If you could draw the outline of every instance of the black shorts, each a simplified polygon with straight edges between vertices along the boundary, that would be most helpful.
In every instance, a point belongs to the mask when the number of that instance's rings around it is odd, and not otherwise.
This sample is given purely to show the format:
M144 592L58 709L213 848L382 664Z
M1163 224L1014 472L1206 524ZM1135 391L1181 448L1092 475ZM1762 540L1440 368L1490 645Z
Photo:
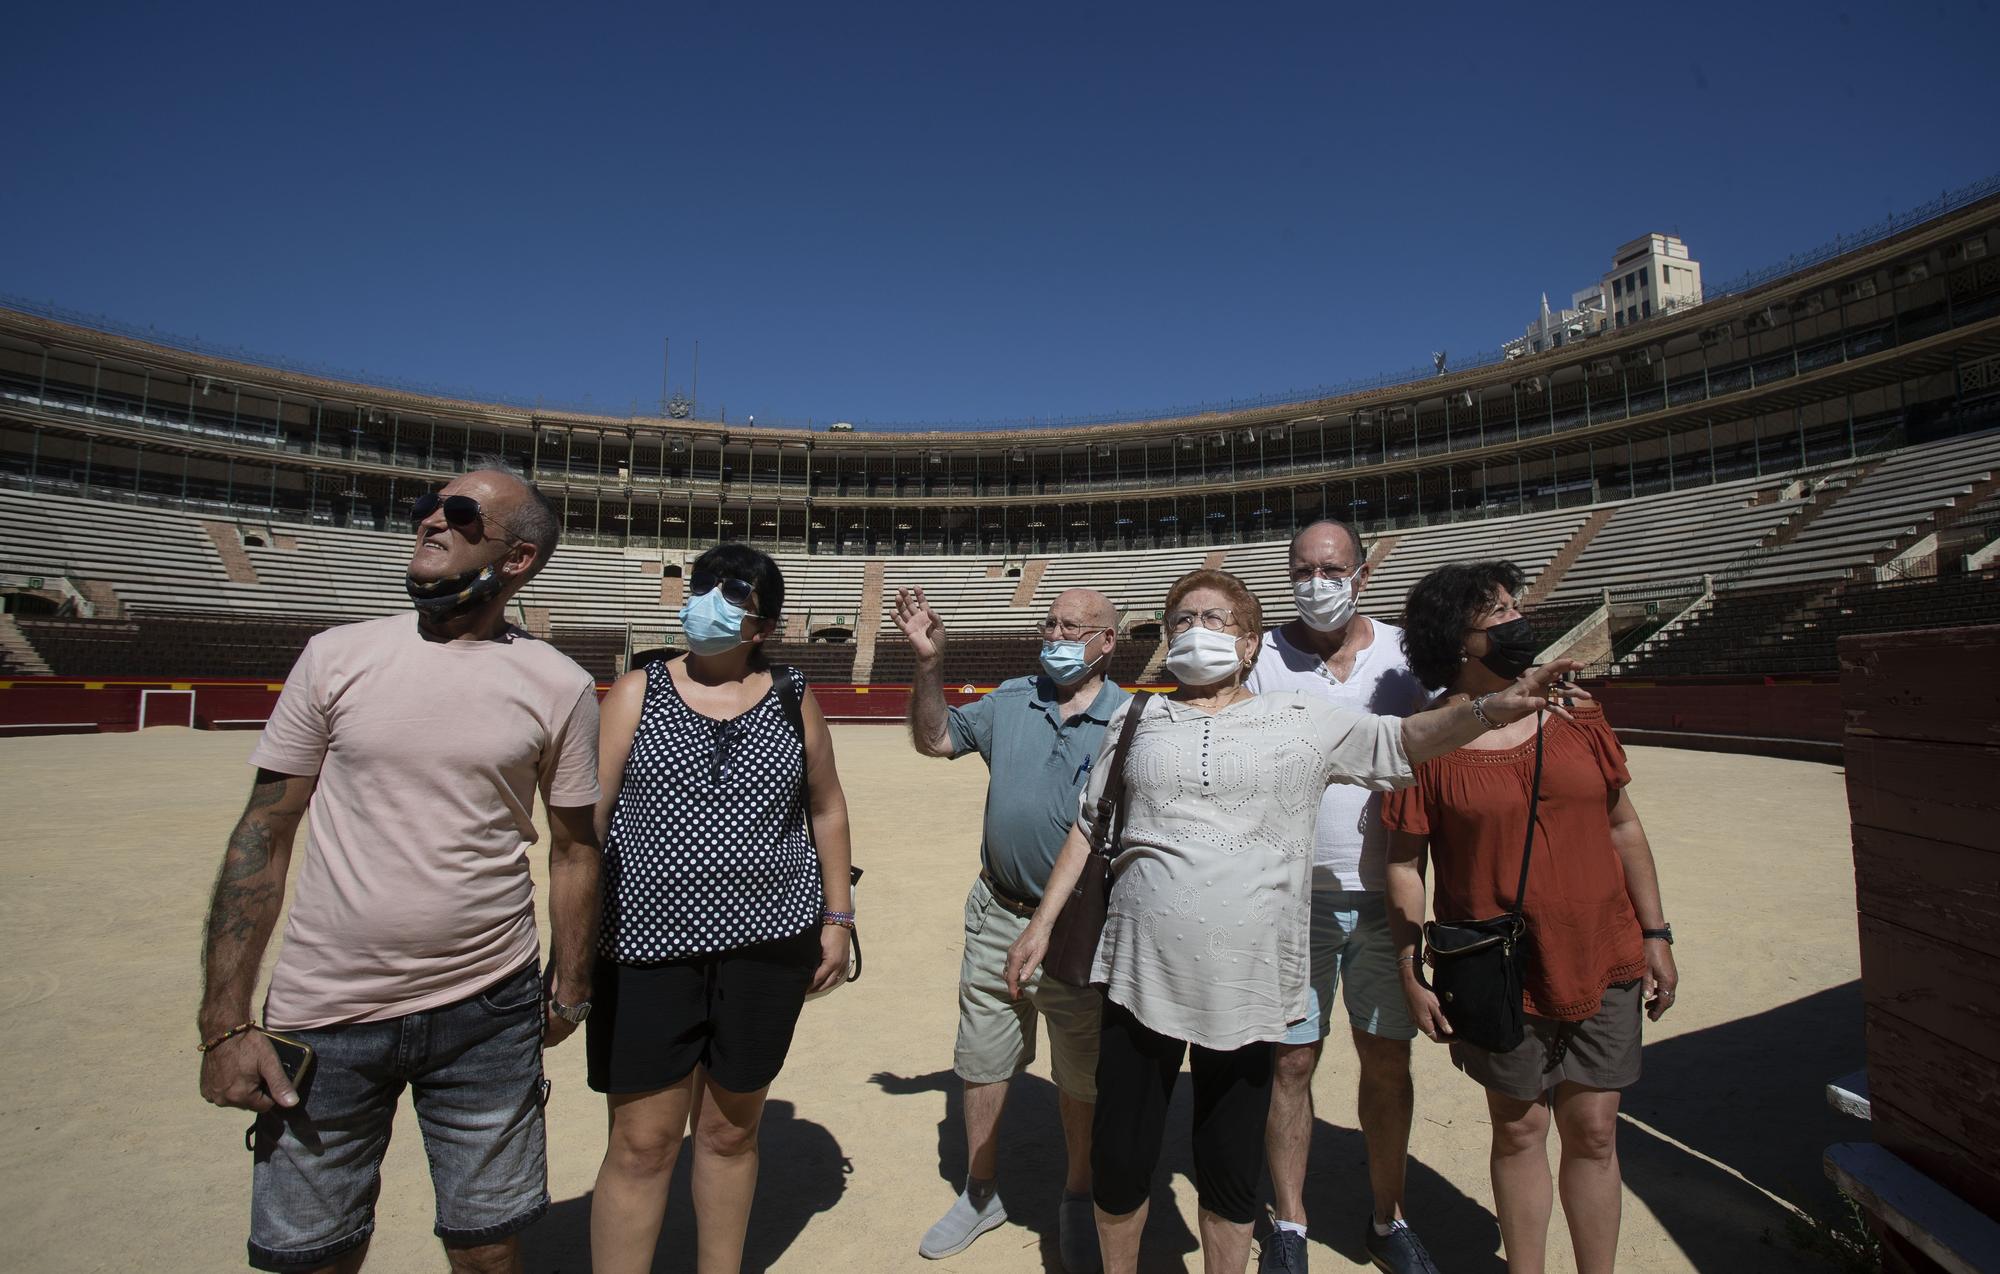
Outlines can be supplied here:
M597 963L592 1011L586 1022L587 1082L593 1090L606 1093L648 1092L670 1086L701 1065L716 1084L730 1092L751 1093L772 1083L784 1063L811 978L821 958L820 927L816 925L795 936L725 951L651 964L621 964L602 959Z

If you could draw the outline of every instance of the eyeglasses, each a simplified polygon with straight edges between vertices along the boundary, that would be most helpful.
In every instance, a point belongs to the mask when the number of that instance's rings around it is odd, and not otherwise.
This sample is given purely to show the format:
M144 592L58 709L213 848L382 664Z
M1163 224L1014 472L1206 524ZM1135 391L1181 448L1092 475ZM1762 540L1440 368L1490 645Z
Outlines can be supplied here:
M693 573L690 582L690 595L699 596L719 588L724 600L736 606L750 610L755 594L754 584L740 577L726 576L704 570Z
M1035 630L1046 639L1089 640L1095 636L1109 631L1109 626L1089 626L1073 625L1067 621L1052 618L1041 621L1035 625Z
M1294 582L1304 582L1316 577L1336 582L1353 578L1359 571L1359 567L1299 565L1291 568L1290 577Z
M1197 620L1206 628L1212 631L1222 631L1234 623L1234 610L1210 609L1199 612L1181 611L1168 615L1166 622L1170 634L1178 635L1191 629Z
M435 491L422 494L412 505L411 518L413 529L421 526L434 513L442 509L446 522L453 528L464 532L472 529L490 527L511 543L522 543L497 519L487 517L477 499L463 495L444 495Z

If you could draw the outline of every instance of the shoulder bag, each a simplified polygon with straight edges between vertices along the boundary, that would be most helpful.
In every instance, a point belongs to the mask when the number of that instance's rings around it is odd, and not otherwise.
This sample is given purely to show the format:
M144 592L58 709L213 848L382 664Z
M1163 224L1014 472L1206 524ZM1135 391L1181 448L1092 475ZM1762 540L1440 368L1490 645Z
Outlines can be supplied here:
M1437 996L1452 1038L1494 1052L1511 1051L1525 1039L1523 992L1526 926L1523 909L1536 823L1543 758L1543 717L1538 714L1535 742L1535 756L1519 881L1512 908L1496 918L1472 921L1431 921L1424 926L1425 959L1431 970L1427 984Z
M1042 964L1044 975L1075 986L1088 985L1098 943L1106 920L1112 876L1111 863L1116 856L1126 808L1125 758L1151 692L1134 692L1111 761L1111 769L1096 806L1091 852L1053 928Z

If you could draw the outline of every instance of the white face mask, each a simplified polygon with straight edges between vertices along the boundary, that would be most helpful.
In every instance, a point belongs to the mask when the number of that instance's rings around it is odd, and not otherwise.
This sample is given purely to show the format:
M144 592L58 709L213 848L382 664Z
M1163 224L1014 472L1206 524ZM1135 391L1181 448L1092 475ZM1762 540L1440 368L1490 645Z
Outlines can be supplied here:
M1293 585L1294 598L1301 618L1310 628L1322 632L1333 631L1346 625L1356 612L1351 579L1330 580L1315 576Z
M1197 625L1171 639L1165 663L1166 670L1183 686L1209 686L1225 681L1243 670L1236 637Z

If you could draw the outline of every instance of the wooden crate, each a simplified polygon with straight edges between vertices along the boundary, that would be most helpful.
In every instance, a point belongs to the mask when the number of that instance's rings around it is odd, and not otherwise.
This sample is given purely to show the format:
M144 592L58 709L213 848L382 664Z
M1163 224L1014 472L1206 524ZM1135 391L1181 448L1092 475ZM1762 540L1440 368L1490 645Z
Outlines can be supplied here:
M1848 793L1852 819L1873 1132L1877 1142L1986 1215L2000 1214L2000 626L1847 637L1840 641Z

